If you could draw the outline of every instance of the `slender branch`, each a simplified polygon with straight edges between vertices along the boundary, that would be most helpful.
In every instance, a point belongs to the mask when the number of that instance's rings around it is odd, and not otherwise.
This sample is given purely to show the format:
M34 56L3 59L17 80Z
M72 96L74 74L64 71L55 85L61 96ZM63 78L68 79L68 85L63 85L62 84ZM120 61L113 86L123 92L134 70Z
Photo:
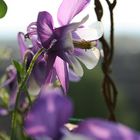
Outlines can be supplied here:
M110 55L109 62L111 65L114 53L114 19L113 10L116 4L116 0L113 0L115 1L111 4L112 3L108 3L108 0L105 1L107 1L110 13Z
M109 8L110 16L110 42L108 43L103 35L100 39L100 42L101 40L104 55L103 59L102 68L104 75L102 86L102 92L109 112L109 119L113 121L116 121L115 113L114 113L116 105L117 99L117 90L115 85L110 75L111 71L110 65L111 65L113 59L114 53L114 23L113 14L113 10L115 6L117 1L115 0L114 0L112 4L109 0L105 0L107 3ZM103 11L102 4L101 5L100 0L95 0L95 9L98 20L102 21L101 20L101 19L103 15Z
M106 1L109 7L111 4L109 0L108 0L106 0Z
M106 63L107 68L108 67L105 77L106 75L107 81L106 79L107 83L108 85L109 83L109 87L107 91L105 91L109 93L107 93L108 95L109 101L107 101L111 103L110 104L108 107L110 110L110 119L114 121L116 120L114 112L117 100L117 90L113 81L109 75L110 73L110 66L112 62L114 54L114 21L113 14L113 10L116 4L116 0L113 1L113 3L110 3L109 0L106 0L107 3L109 8L110 16L110 51L108 55L108 59Z
M11 131L11 140L15 140L15 135L16 121L16 115L18 107L19 100L21 93L21 92L23 89L26 83L26 82L28 79L31 73L35 63L38 57L43 53L44 49L45 48L41 48L34 56L31 62L26 74L24 78L19 86L19 88L17 94L15 105L12 115Z

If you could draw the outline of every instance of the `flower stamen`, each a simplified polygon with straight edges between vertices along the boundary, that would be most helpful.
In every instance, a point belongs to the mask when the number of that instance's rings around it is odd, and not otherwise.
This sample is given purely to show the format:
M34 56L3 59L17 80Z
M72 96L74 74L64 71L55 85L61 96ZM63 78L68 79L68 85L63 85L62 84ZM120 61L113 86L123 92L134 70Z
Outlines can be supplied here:
M97 42L95 41L84 41L86 40L78 41L74 40L73 43L75 48L86 49L90 49L96 46L97 44Z

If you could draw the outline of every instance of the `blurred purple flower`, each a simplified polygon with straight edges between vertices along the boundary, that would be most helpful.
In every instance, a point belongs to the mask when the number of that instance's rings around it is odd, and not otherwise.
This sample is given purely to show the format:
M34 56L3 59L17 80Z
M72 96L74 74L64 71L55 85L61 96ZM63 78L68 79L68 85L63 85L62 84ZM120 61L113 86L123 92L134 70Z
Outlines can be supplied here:
M9 65L11 66L7 67L6 72L6 79L2 84L1 86L0 84L0 88L6 88L8 90L9 96L9 101L7 111L9 111L13 109L15 104L17 95L18 87L17 71L15 67L13 65ZM21 106L24 102L25 97L24 92L22 92L20 100L21 101L20 104ZM5 112L3 107L1 110L0 108L0 113L1 111L0 115L1 114L6 114L6 109Z
M69 118L72 114L72 104L65 95L64 97L61 88L55 88L49 85L44 87L43 87L40 92L39 96L33 104L30 110L25 117L25 126L24 124L25 131L28 135L34 138L39 137L47 137L45 136L55 139L61 136L61 131L59 130L64 127L63 125L67 122Z
M36 54L39 49L39 47L38 48L37 46L37 42L36 45L32 45L35 44L34 38L36 37L32 35L30 38L32 42L31 44L27 44L26 37L25 39L25 34L21 32L19 32L18 35L18 42L20 49L21 62L24 62L24 59L27 59L26 65L26 69L28 69L29 66L34 55L35 54ZM44 58L44 55L41 55L36 61L32 72L30 77L33 77L37 83L37 84L41 86L43 83L44 85L46 78L45 80L46 74L46 66L47 64ZM39 45L39 44L38 42L38 47Z
M41 86L44 84L48 83L52 82L51 83L55 82L55 80L59 79L60 74L61 75L63 76L64 71L62 70L65 70L65 66L63 69L63 61L62 61L58 58L56 58L57 60L54 65L54 66L57 65L58 62L60 67L57 67L57 70L53 67L50 72L51 73L47 73L47 66L48 61L46 61L47 57L46 54L42 54L36 61L32 72L31 74L31 78L32 76L40 87ZM26 67L28 68L34 55L39 49L40 48L36 45L32 45L35 44L35 41L33 41L36 35L32 33L35 31L31 31L31 29L30 24L28 28L28 33L31 37L30 38L33 44L32 44L29 46L26 41L25 36L25 34L21 32L18 33L18 40L20 49L21 59L22 63L26 57L27 59L27 63ZM71 72L69 72L69 73L72 78L70 79L79 80L75 78L76 76ZM64 82L62 78L61 83L63 85L65 84L65 80ZM61 74L60 72L58 77L57 73L58 71L61 71ZM39 46L39 43L38 41L38 45ZM66 93L66 90L65 91Z
M16 98L16 94L18 89L17 74L17 72L14 66L10 65L6 70L6 80L5 80L3 84L2 82L1 88L6 88L8 90L9 94L9 107L12 108L13 108L13 107L15 103Z
M37 140L43 139L44 140L48 140L49 137L52 140L139 140L140 138L140 134L139 134L133 130L119 123L114 123L106 120L98 119L88 119L83 121L74 129L70 132L64 127L65 123L68 123L68 121L72 114L73 110L71 101L66 96L62 96L62 90L59 88L55 88L51 86L46 86L48 87L43 87L41 91L40 92L39 96L34 103L25 117L25 123L24 125L25 131L28 135Z
M120 124L121 123L116 123L105 120L99 119L90 119L86 120L80 123L77 128L72 131L77 134L77 133L88 137L92 139L99 140L140 140L140 134L139 134L133 130L124 125Z
M8 109L1 107L0 108L0 114L1 116L5 116L8 115L9 111L8 113Z

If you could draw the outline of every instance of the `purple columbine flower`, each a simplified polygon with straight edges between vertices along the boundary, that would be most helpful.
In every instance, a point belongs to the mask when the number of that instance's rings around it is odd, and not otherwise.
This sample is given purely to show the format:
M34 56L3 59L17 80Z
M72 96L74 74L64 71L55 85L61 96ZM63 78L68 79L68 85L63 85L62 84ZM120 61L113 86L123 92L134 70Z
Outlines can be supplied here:
M40 42L36 43L38 42L35 41L36 35L34 31L31 26L34 24L32 24L27 27L28 34L25 35L24 33L20 32L18 34L18 41L20 49L21 62L23 62L25 58L26 60L27 58L27 62L26 66L28 70L29 64L30 64L33 57L37 52L38 51L40 46ZM54 67L52 68L50 73L48 75L47 70L47 64L48 62L46 60L47 58L46 54L42 54L36 61L34 65L34 67L30 77L34 78L38 85L41 86L45 84L52 83L53 83L57 80L59 80L57 74L56 69ZM55 66L59 61L59 64L61 67L62 68L58 67L57 70L62 72L58 75L60 76L61 75L63 76L64 71L63 66L63 64L61 64L62 60L61 63L58 59L55 64L54 64ZM73 71L69 71L70 80L79 80ZM27 44L26 40L26 36L29 35L28 37L30 38L32 43L31 45ZM64 83L66 82L61 80L61 84L62 82Z
M6 72L6 80L5 80L3 84L2 82L1 88L6 88L8 90L9 94L9 105L7 105L11 108L13 108L13 107L15 103L16 97L17 93L16 95L18 89L17 74L17 72L14 66L13 65L9 65L11 66L7 67Z
M7 67L6 72L6 79L2 84L1 86L0 84L0 88L4 88L7 89L7 90L9 94L9 100L8 105L6 109L2 108L0 110L0 114L4 114L3 115L7 114L6 111L7 109L7 112L12 110L14 108L16 100L18 88L18 79L17 72L16 68L12 65L11 65ZM21 106L25 101L25 95L23 94L26 94L22 91L21 97L20 100L21 101L20 104Z
M55 80L61 80L61 84L64 85L65 83L65 82L62 78L60 79L58 78L61 77L63 77L65 68L63 68L63 61L57 58L57 60L55 62L54 66L51 70L50 74L48 76L47 73L47 67L46 54L44 54L40 56L35 63L34 68L32 72L31 77L33 77L39 86L44 85L42 84L47 83L51 82L51 83L55 82ZM36 28L31 27L36 23L33 23L28 26L27 31L29 33L25 34L21 32L18 33L18 41L20 49L21 62L23 62L25 58L26 60L27 58L27 63L26 67L28 68L29 65L34 55L39 49L41 45L39 41L37 43L36 36ZM68 76L70 81L78 81L80 80L74 72L70 69L69 68ZM32 43L31 45L27 44L26 39L28 38L30 39ZM57 67L57 72L56 69L54 67L58 64L59 62L59 67ZM58 77L57 74L57 73L59 72L59 75ZM66 94L66 90L64 88L64 90ZM61 71L60 73L59 71ZM47 82L46 80L47 78Z
M98 140L139 140L140 138L140 134L137 132L136 132L130 128L129 128L126 126L122 124L118 123L116 123L101 119L88 119L84 121L79 124L78 127L73 130L73 132L77 134L77 133L88 137L88 138Z
M61 137L61 128L63 128L65 123L67 122L69 118L72 114L72 104L68 98L69 97L63 96L63 92L61 88L55 88L51 86L53 85L47 85L41 89L39 96L33 104L30 110L25 118L25 126L24 124L25 131L28 135L34 138L41 137L49 137L55 139Z
M55 68L56 73L64 90L65 94L67 92L69 83L69 75L73 74L74 72L73 78L70 78L75 80L78 76L79 77L83 76L83 69L79 61L79 60L83 63L84 63L87 68L90 69L94 68L98 62L100 54L99 55L99 51L95 46L94 49L90 49L84 50L87 48L82 48L82 41L85 42L81 39L85 39L92 42L96 40L102 36L103 32L99 22L96 24L97 30L91 28L90 30L83 27L83 24L87 21L88 17L88 16L84 17L80 22L71 23L71 20L86 7L90 0L63 0L58 10L58 20L61 26L57 28L54 27L53 23L53 19L50 13L49 13L45 11L39 13L38 16L36 24L35 22L31 24L28 29L28 33L30 37L34 37L34 41L33 45L35 42L39 42L47 51L45 56L47 56L47 60L46 75L49 76L52 71L53 68ZM91 34L92 31L92 37L86 34L86 38L81 38L82 36L81 31L84 35L86 33ZM72 69L73 73L70 73ZM92 45L92 43L89 44ZM93 34L95 33L96 35ZM48 78L47 76L46 79Z
M39 42L37 45L37 42L33 40L35 40L35 35L34 37L32 33L32 36L30 38L32 42L30 43L32 44L27 44L26 39L26 35L24 33L20 32L18 34L18 42L20 49L21 62L23 63L25 60L26 58L27 60L26 64L26 68L27 70L29 66L34 55L35 54L36 54L39 49ZM40 86L45 83L46 71L46 66L47 64L44 58L44 55L41 55L36 61L32 72L30 77L33 77L39 86Z
M41 89L39 96L36 100L32 105L29 111L25 117L24 129L25 129L26 134L36 140L49 140L47 139L56 140L139 140L140 138L140 134L131 129L126 126L119 123L114 123L106 120L100 119L88 119L81 122L74 130L70 131L67 130L64 125L67 123L72 114L73 111L72 104L68 97L61 95L63 94L61 89L59 88L55 88L49 85L46 88L46 86Z

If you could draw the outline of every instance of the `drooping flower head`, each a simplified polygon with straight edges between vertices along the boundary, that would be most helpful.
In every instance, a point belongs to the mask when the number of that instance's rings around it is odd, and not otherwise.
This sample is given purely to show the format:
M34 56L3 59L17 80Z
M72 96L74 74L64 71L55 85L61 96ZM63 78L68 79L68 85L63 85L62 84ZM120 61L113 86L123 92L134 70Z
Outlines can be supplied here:
M93 52L91 49L86 51L82 48L82 42L79 46L81 45L81 47L77 48L78 44L83 38L81 39L79 35L74 31L82 29L83 30L84 29L80 28L87 20L89 16L85 16L80 22L70 23L70 22L74 16L80 12L86 5L89 1L74 1L70 2L66 1L67 0L63 1L58 11L58 18L61 24L61 26L57 28L53 27L53 21L51 15L47 12L44 11L39 13L37 21L37 31L39 39L43 46L44 47L48 49L48 54L47 52L48 58L48 66L49 64L49 60L52 64L51 65L55 63L56 57L57 57L61 58L64 62L69 64L72 69L77 75L81 77L83 74L83 70L79 62L79 60L83 62L86 66L87 68L92 69L97 63L99 59L99 51L95 47ZM67 9L71 11L69 11L63 12L65 5L67 8L68 4L66 4L67 2L72 9ZM96 40L100 37L101 37L102 33L99 33L101 34L95 37L97 38L94 38L94 34L92 39L90 38L91 41ZM62 18L66 16L67 16L67 22L65 18ZM47 70L49 72L51 68ZM72 12L75 11L75 13Z
M8 94L8 103L6 107L4 108L3 106L0 110L0 115L4 115L6 114L7 116L9 108L11 110L15 104L15 102L17 94L16 94L18 89L17 74L17 72L14 66L13 65L9 65L11 66L7 67L6 72L6 77L4 81L0 86L0 90L1 88L5 88L7 90ZM1 94L5 94L7 93L3 93Z
M19 33L18 38L21 52L22 60L24 56L28 56L28 63L32 60L31 59L36 52L42 47L46 48L46 52L37 60L32 73L35 78L37 82L40 86L47 83L54 82L54 80L59 80L61 84L65 94L67 93L69 85L69 80L75 81L79 81L83 74L83 69L79 61L80 61L89 69L94 68L97 64L99 60L99 55L100 57L99 51L96 47L96 40L101 37L103 32L100 21L96 24L96 28L84 28L84 24L88 19L88 15L83 18L80 22L76 22L72 23L72 19L84 9L88 4L91 0L73 0L69 2L68 0L63 0L59 8L57 15L59 24L60 22L60 27L54 27L53 19L50 13L46 11L39 12L37 19L37 21L30 24L27 29L27 34ZM25 38L29 38L33 46L29 49L25 43ZM84 34L86 33L89 32L84 38L81 38L83 33ZM87 39L85 40L82 39ZM27 54L28 51L28 55Z
M6 76L4 82L0 85L0 89L2 88L6 89L6 90L8 93L8 100L6 108L1 108L0 110L0 114L3 115L8 114L9 111L12 111L15 105L17 95L18 87L18 74L16 68L12 65L11 65L7 67L6 72ZM25 102L25 92L21 91L22 92L20 98L20 104L18 105L22 106ZM1 94L6 94L5 92ZM5 96L7 95L2 95ZM6 101L6 98L5 99Z
M28 28L27 35L28 33L29 38L31 38L33 45L33 46L37 46L38 48L43 47L47 50L46 51L44 55L47 63L46 66L46 81L50 81L48 80L53 70L51 69L55 69L56 74L62 86L65 93L67 93L67 92L69 85L69 78L75 80L80 79L77 77L82 77L83 75L83 69L79 61L80 61L85 64L85 66L89 69L91 69L95 67L98 62L100 54L99 55L99 50L95 47L96 45L96 40L101 37L103 33L101 25L102 24L98 22L96 25L97 29L92 29L84 28L83 24L88 20L88 16L86 16L79 22L75 22L71 23L72 19L85 8L90 1L91 0L73 0L71 1L67 0L63 0L58 10L58 20L60 24L60 27L55 28L53 21L53 19L50 13L46 11L39 12L37 20L37 22L32 23ZM83 41L82 34L88 33L89 31L90 35L85 35L87 41ZM91 48L93 47L94 49Z

